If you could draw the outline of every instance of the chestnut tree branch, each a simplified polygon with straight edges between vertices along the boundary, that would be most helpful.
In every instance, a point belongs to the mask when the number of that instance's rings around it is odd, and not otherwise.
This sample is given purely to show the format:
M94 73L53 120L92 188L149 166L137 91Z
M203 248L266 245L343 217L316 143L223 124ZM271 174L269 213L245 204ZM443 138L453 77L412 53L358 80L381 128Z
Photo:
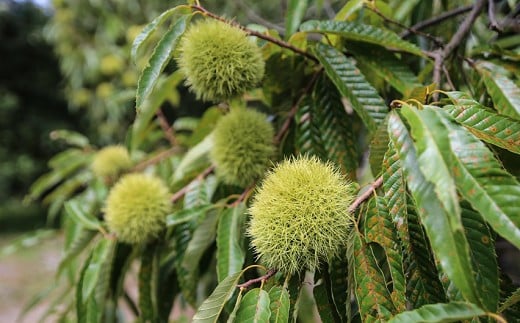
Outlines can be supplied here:
M132 168L132 171L141 171L148 167L149 166L153 165L174 154L179 152L183 150L177 146L161 152L154 156L138 164Z
M168 121L166 117L160 108L159 108L156 113L157 118L166 138L170 143L173 146L178 146L178 141L175 135L173 128L170 126Z
M488 0L488 9L489 27L492 31L493 30L497 32L501 32L502 30L501 26L496 19L495 12L495 4L493 0Z
M313 55L294 46L286 42L281 40L259 32L249 29L235 22L228 20L213 13L198 5L192 5L191 8L202 13L207 16L232 25L243 30L248 34L265 40L275 44L283 48L288 49L309 59L318 64L317 58Z
M260 282L264 282L273 276L277 273L277 270L273 269L270 269L266 274L257 278L249 280L241 284L238 284L237 287L241 289L246 289L250 286L256 283Z
M170 199L171 202L174 203L176 202L185 195L189 188L192 183L202 180L214 171L215 167L214 165L211 165L203 171L194 179L189 183L172 195Z
M381 186L383 182L383 177L381 176L375 181L371 184L369 189L365 191L365 192L355 199L353 203L349 206L348 210L351 214L355 212L358 207L365 201L371 197L374 194L375 190Z
M473 8L473 5L469 5L461 7L443 13L435 17L429 18L431 19L424 20L410 27L405 31L400 34L400 37L406 38L420 30L440 23L448 19L467 12Z

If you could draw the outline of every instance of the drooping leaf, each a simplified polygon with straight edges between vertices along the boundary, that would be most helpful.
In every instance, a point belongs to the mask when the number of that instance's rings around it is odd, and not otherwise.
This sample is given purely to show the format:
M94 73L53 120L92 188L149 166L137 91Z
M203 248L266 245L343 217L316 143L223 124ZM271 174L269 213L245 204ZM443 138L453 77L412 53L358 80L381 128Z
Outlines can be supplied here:
M300 26L300 30L306 32L314 32L338 35L345 39L355 41L364 42L386 47L390 49L406 52L420 56L424 56L423 52L415 45L402 39L396 34L389 30L381 29L377 27L356 22L340 21L333 21L329 20L323 21L312 20L304 23Z
M432 252L425 233L414 207L411 202L411 198L407 198L408 203L406 212L407 214L408 229L407 234L409 235L410 249L404 252L404 257L405 271L407 283L407 298L413 308L418 308L424 305L432 303L441 303L446 302L445 292L439 278L438 272Z
M163 36L155 48L150 58L148 65L143 71L138 81L136 97L136 108L139 113L141 107L152 91L161 73L170 59L180 37L184 32L188 23L191 18L191 15L183 15L177 20Z
M390 295L397 312L403 312L406 308L406 284L404 275L403 264L401 253L401 248L388 209L386 201L383 197L375 197L370 200L364 221L365 233L365 238L368 243L374 242L383 247L389 267L392 280L392 290Z
M513 197L520 196L520 183L501 166L492 153L485 145L462 128L457 126L446 114L440 114L442 121L449 130L450 148L455 157L455 163L453 173L457 183L458 190L471 205L476 210L480 213L496 232L508 240L518 248L520 248L520 206Z
M198 280L199 270L199 263L207 248L214 242L216 233L217 225L219 218L219 211L214 209L207 212L206 217L197 227L193 233L193 235L186 248L181 265L183 272L178 274L184 276L181 281L184 281L183 289L195 294ZM195 299L190 299L191 303L195 301Z
M270 305L270 301L269 294L264 290L259 288L255 288L246 293L241 302L237 314L236 318L236 322L259 323L268 323L271 314Z
M324 148L320 130L319 113L318 106L308 97L306 97L298 108L295 116L296 130L296 146L297 152L303 155L314 155L321 158L326 158L326 153Z
M193 208L202 205L206 205L210 204L218 183L216 177L213 175L208 175L205 179L195 180L190 183L184 196L184 208Z
M388 148L389 139L387 129L387 118L378 126L370 143L369 158L370 167L374 176L377 176L383 170L382 166L385 154Z
M143 28L141 32L137 35L133 42L131 50L131 59L135 62L137 59L137 53L139 50L155 31L162 25L164 21L176 14L182 13L185 14L190 13L186 6L178 6L167 10L153 20Z
M315 87L312 97L313 103L316 107L316 115L321 136L321 140L325 153L325 159L330 160L341 167L343 173L347 174L351 179L355 179L355 172L358 166L359 153L357 147L354 124L355 116L346 112L338 92L330 80L322 76L318 81Z
M368 129L372 132L376 130L378 124L383 121L387 113L388 109L384 101L373 87L369 84L356 66L352 58L348 58L342 53L333 47L318 42L314 48L314 52L320 63L324 66L325 72L338 89L341 95L345 97L349 100L352 107L363 121Z
M274 286L269 290L270 308L271 314L269 320L270 323L283 323L288 322L289 318L289 311L290 305L289 294L287 290L283 287L279 286Z
M244 203L241 203L235 207L226 209L222 213L219 220L217 231L217 237L216 241L217 245L217 274L219 282L230 275L241 270L245 259L245 254L243 238L244 224L246 217L246 207Z
M294 275L290 277L287 287L289 294L289 300L290 304L289 311L289 322L296 322L297 320L299 308L300 299L304 275Z
M389 323L427 322L451 322L463 320L470 320L475 317L486 315L486 312L481 309L477 306L471 303L457 302L453 302L451 303L426 305L418 309L401 313L389 320Z
M455 183L451 173L452 160L449 146L448 131L438 117L438 110L425 106L421 111L409 105L404 105L401 110L403 115L410 124L411 132L414 139L417 155L417 162L424 177L428 181L434 184L434 189L437 196L447 214L450 225L453 230L458 230L462 231L462 225L460 217L460 210Z
M193 322L198 323L208 323L212 322L214 323L218 322L218 318L223 309L225 304L234 292L240 278L246 269L226 277L222 282L221 281L210 296L201 304L193 318Z
M410 93L410 89L422 86L418 78L404 62L396 57L393 53L383 50L375 46L351 46L347 47L354 55L360 68L367 68L376 75L383 79L389 84L397 90L404 96Z
M389 141L388 134L385 130L387 137L387 145L388 149L384 156L383 162L382 162L384 170L383 175L383 186L385 199L386 199L389 212L392 216L392 220L397 230L397 234L405 254L411 252L411 248L409 235L407 213L407 199L405 177L401 162L398 155L393 142Z
M92 230L99 231L101 228L101 222L94 216L85 210L84 209L84 205L78 200L70 200L65 203L65 210L69 216L86 228Z
M101 239L97 244L92 251L91 256L85 269L82 277L83 281L81 288L82 300L85 301L91 296L98 282L99 277L102 270L107 261L110 261L110 255L113 253L115 245L115 241L108 239Z
M157 319L157 301L155 297L154 292L157 287L157 262L158 260L156 254L158 245L153 243L146 246L141 257L141 264L138 277L139 299L140 319L143 322L155 322Z
M90 143L89 139L85 136L78 132L73 131L64 129L58 130L53 130L50 134L51 139L56 140L62 140L68 144L80 148L84 148L89 147Z
M313 290L314 299L316 303L316 306L322 322L325 323L332 323L337 322L341 320L335 306L332 296L331 284L330 277L327 273L322 275L321 273L317 272L315 274L315 284ZM328 268L324 268L324 270L328 270Z
M389 119L389 131L390 139L394 144L403 164L408 184L418 211L421 221L425 228L435 255L444 270L467 300L476 303L480 302L476 289L476 284L473 275L467 273L473 273L469 252L469 248L461 223L460 227L452 227L453 220L445 210L436 193L434 185L427 180L420 170L418 158L412 139L404 123L396 114L392 112Z
M477 68L483 80L488 92L492 99L496 110L501 114L505 115L517 120L520 120L520 88L510 79L500 73L496 72L496 68L489 64L491 70L484 68Z
M289 0L287 6L287 10L285 22L286 28L285 27L286 34L286 38L288 38L297 31L300 24L304 17L308 4L308 0Z
M359 310L362 320L372 317L383 320L387 320L395 310L390 294L386 286L385 279L372 254L360 233L357 233L353 235L354 259L355 291L357 301L359 305Z
M206 213L209 210L215 206L211 205L198 205L191 208L186 208L175 212L166 216L166 227L173 227L185 223L195 220Z
M346 252L343 252L343 257L337 257L329 261L329 272L331 283L331 291L334 304L339 315L341 320L347 320L347 301L349 298L349 291L351 287L348 282L348 264L346 259Z
M474 100L474 104L456 105L449 105L442 108L446 111L459 123L466 127L470 132L480 139L492 144L508 150L516 154L520 154L520 122L508 117L497 114L482 106Z
M483 308L490 312L497 312L499 295L499 283L497 257L495 250L495 245L493 236L486 224L482 216L471 208L466 201L461 205L462 211L462 219L466 234L470 247L471 256L472 256L473 267L476 271L476 276L477 288L482 296L482 300Z

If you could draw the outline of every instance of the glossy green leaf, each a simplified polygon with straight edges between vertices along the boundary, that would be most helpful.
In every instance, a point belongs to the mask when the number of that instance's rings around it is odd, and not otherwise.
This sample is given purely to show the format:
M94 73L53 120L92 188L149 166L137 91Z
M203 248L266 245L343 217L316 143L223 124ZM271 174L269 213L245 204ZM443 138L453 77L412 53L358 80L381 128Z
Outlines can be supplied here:
M404 167L408 185L414 199L421 221L425 228L435 255L443 269L468 301L480 303L476 288L475 278L469 273L473 273L469 252L469 248L461 223L459 227L452 227L453 218L450 221L450 216L445 210L436 193L434 185L427 180L420 170L418 158L412 139L404 123L395 113L391 113L389 120L389 135L397 150Z
M383 163L383 184L384 196L387 202L388 210L392 217L392 220L397 230L397 233L404 252L411 252L411 248L408 228L407 207L407 198L405 176L400 159L393 142L389 141L388 134L386 131L387 137L387 145L388 149L384 156Z
M474 211L467 202L461 203L462 213L462 219L466 234L469 243L473 266L476 272L476 278L477 288L482 297L483 309L492 312L497 312L499 296L499 278L497 258L493 234L480 214Z
M404 62L396 57L393 53L382 50L376 46L349 46L349 51L353 52L359 67L363 70L366 68L379 77L383 79L389 84L397 90L404 96L409 93L411 88L422 86L418 78Z
M89 146L90 142L88 138L80 133L75 131L61 129L59 130L53 130L50 134L51 139L56 140L61 140L67 143L67 144L81 148L85 148Z
M153 20L143 28L141 32L137 35L133 42L131 50L131 59L135 62L137 59L137 53L139 50L155 31L169 18L176 14L181 13L186 14L190 11L184 6L178 6L167 10Z
M298 153L304 155L312 155L317 156L320 158L325 158L326 154L323 144L322 135L321 136L319 117L319 107L307 96L302 102L298 108L295 115L296 133L295 145Z
M374 242L380 245L383 249L385 253L389 267L392 280L392 284L393 288L391 292L391 298L398 313L406 310L406 284L404 275L403 264L400 245L398 241L397 234L390 215L388 211L388 207L386 201L383 197L375 197L370 200L364 222L365 234L365 238L368 243Z
M308 0L289 0L287 4L287 11L286 15L285 24L286 38L288 38L297 31L300 24L303 19L307 9L308 5Z
M347 2L343 5L343 6L337 13L334 19L334 20L341 21L345 21L349 19L353 14L362 8L363 8L363 0L352 0Z
M183 289L191 293L195 293L197 283L199 279L199 264L206 250L214 242L216 233L217 225L219 218L219 211L214 209L207 212L206 216L194 231L191 239L189 242L183 255L181 266L183 271L178 273L180 277L182 274ZM195 299L190 299L191 303L195 301Z
M518 303L520 303L520 288L517 288L500 306L500 307L498 310L499 313L503 312L512 306Z
M496 110L501 114L505 115L517 120L520 120L520 88L512 80L498 72L496 72L496 67L490 66L491 70L480 68L478 70L483 80L488 92L492 99Z
M82 228L74 235L74 239L68 247L60 262L57 272L56 277L60 277L61 273L69 266L71 262L77 258L90 243L94 237L98 234L96 231L86 230Z
M243 234L244 230L244 225L246 218L246 206L243 202L236 206L236 207L225 209L222 213L219 220L217 231L217 237L216 241L217 247L217 274L219 282L229 275L240 271L244 263L245 257L244 238Z
M210 164L209 157L209 152L213 146L212 135L208 135L200 142L192 148L184 155L182 160L175 170L172 178L174 182L178 182L182 181L185 177L193 173L206 167Z
M210 175L205 178L192 181L188 186L187 190L184 196L184 208L193 208L202 205L207 205L211 203L211 200L218 184L218 182L215 175Z
M136 108L139 113L141 107L152 91L161 73L164 69L170 59L173 52L180 38L184 32L188 23L191 18L191 15L184 15L179 17L172 27L165 33L155 48L150 58L148 65L143 71L138 81L136 97Z
M236 317L238 310L239 310L243 295L243 291L245 290L240 289L234 306L228 318L227 323L231 323L235 322Z
M199 205L194 207L180 210L166 216L166 227L173 227L196 219L203 215L209 210L215 206L211 205Z
M284 323L288 322L289 318L290 300L288 291L284 287L278 286L274 286L269 290L270 308L271 314L269 320L270 323Z
M410 249L404 252L405 275L407 282L407 299L413 308L418 308L424 305L432 303L443 303L447 301L443 287L439 279L439 275L432 252L430 245L427 239L426 234L410 198L406 197L408 202L406 211L407 215L409 241L410 243Z
M395 310L390 293L387 288L384 276L377 264L375 259L367 244L363 241L363 237L358 232L353 236L354 256L354 262L355 292L362 320L366 319L370 316L376 315L379 320L387 320Z
M321 275L317 271L315 274L315 284L313 290L314 299L315 301L317 310L322 322L325 323L332 323L340 321L339 313L337 312L336 307L333 301L332 296L330 277L327 275Z
M468 129L473 134L480 139L489 143L508 150L516 154L520 154L520 122L509 117L497 114L482 106L477 102L473 100L474 104L456 105L449 105L444 107L443 110L447 111L456 121Z
M304 23L300 26L300 31L307 32L313 32L338 35L345 39L355 41L364 42L386 47L393 50L398 50L420 56L424 56L421 50L413 44L402 39L396 34L389 30L383 29L370 25L363 24L358 22L338 21L332 21L328 20L324 21L311 20Z
M99 277L101 272L103 268L106 264L114 250L115 241L108 239L101 239L97 244L92 251L91 256L86 266L82 277L83 281L81 288L81 297L84 302L86 302L93 292L98 282Z
M373 87L366 81L364 77L356 67L353 59L347 57L342 53L333 47L321 43L317 43L314 49L315 55L324 67L326 73L335 85L342 96L348 98L352 107L363 121L368 129L372 132L376 130L378 124L383 121L387 113L388 109L384 101Z
M68 216L72 217L73 219L88 229L97 231L101 229L101 222L94 216L85 210L83 205L80 201L75 199L76 200L70 200L66 202L64 206Z
M302 286L304 278L304 275L294 275L291 276L287 285L287 289L289 293L289 301L290 305L289 310L289 322L293 322L296 323L298 315L300 303L300 297L302 293Z
M351 286L348 282L348 264L346 258L346 253L344 250L341 257L336 257L329 261L329 272L331 283L331 290L333 302L340 317L342 321L347 321L347 299L349 299L350 289Z
M146 246L141 257L141 262L138 279L139 297L140 320L143 322L155 322L157 319L157 300L154 294L157 287L157 262L158 260L156 256L157 249L157 245L152 243Z
M382 165L386 151L387 151L389 141L387 129L387 118L378 126L370 143L369 158L369 162L371 170L373 175L376 176L381 173L382 169Z
M356 176L355 171L358 167L359 154L357 146L355 131L355 123L356 119L354 114L348 114L345 110L340 95L332 82L325 77L321 77L316 84L312 97L315 108L318 125L321 137L322 148L325 154L323 159L332 161L337 165L339 165L343 173L348 175L353 180Z
M253 323L269 323L269 319L271 314L270 305L270 300L269 295L266 291L259 288L255 288L246 293L240 304L240 307L237 313L236 322Z
M514 198L520 196L520 183L501 166L500 162L496 160L493 154L484 144L462 128L457 126L447 115L441 114L442 121L449 130L450 147L455 157L455 162L453 174L457 182L457 188L464 198L469 201L473 208L479 212L492 227L495 231L508 240L518 248L520 248L520 206Z
M216 323L223 309L226 302L231 296L235 290L239 280L245 270L243 270L227 277L221 282L218 285L210 296L201 304L193 318L193 322L198 323L209 323L211 322Z
M461 302L453 302L451 303L426 305L418 309L411 311L407 311L393 317L389 322L390 323L428 322L451 322L463 320L470 320L475 317L486 315L487 313L474 304Z
M452 230L458 230L462 231L462 225L460 217L460 210L455 182L451 174L453 162L450 150L448 135L448 131L439 118L438 114L439 110L433 110L436 108L425 107L421 110L408 105L404 105L401 110L403 115L409 122L417 151L417 162L424 177L428 181L434 184L434 190L447 214Z

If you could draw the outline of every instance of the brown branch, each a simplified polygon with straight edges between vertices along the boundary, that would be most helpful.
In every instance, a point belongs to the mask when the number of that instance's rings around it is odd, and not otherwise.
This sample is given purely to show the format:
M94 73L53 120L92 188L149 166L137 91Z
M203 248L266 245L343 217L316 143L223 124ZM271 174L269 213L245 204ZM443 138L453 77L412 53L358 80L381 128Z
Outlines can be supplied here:
M170 143L173 146L178 146L178 141L176 137L173 129L169 124L167 119L161 109L158 109L156 113L157 117L158 117L158 121L163 131L166 138Z
M256 182L246 188L238 198L238 199L233 202L230 206L231 207L235 207L243 201L246 200L253 190L255 186Z
M365 201L371 197L374 194L375 190L381 186L383 182L383 177L381 176L375 181L371 184L369 189L365 191L365 192L355 199L355 201L350 205L348 209L349 213L354 213L357 208Z
M410 27L405 31L400 34L400 37L406 38L420 30L440 23L448 19L461 14L465 13L469 11L473 8L473 5L469 5L454 9L450 11L445 12L437 16L420 22Z
M277 273L277 270L273 269L270 269L266 274L257 278L249 280L241 284L238 284L237 287L241 289L245 289L254 284L260 282L264 282L273 276Z
M185 195L189 188L191 184L197 181L199 181L203 179L213 172L214 168L215 170L215 165L211 165L203 171L194 179L189 183L172 195L170 199L171 202L174 203L176 202Z
M161 152L151 158L144 161L138 164L132 168L132 171L140 171L148 167L149 166L153 165L174 154L179 152L183 150L182 149L178 147L173 147L169 149Z
M288 131L293 118L297 111L298 107L305 96L309 93L312 88L318 77L322 73L322 68L314 74L312 78L304 89L301 94L291 108L284 122L274 139L274 144L277 145L281 142L284 135Z
M495 12L495 4L493 0L489 0L488 3L488 9L489 27L492 30L498 32L502 32L502 28L496 19Z
M413 29L399 22L394 20L387 17L374 5L368 5L367 8L368 8L375 13L385 21L385 22L393 24L401 28L406 30L407 32L419 35L429 39L433 42L438 46L442 46L442 41L438 38L434 36L427 33L422 32L416 29Z
M202 13L207 16L218 20L234 26L243 30L250 35L260 38L284 48L288 49L309 59L318 64L317 58L313 55L279 39L270 36L247 28L233 21L230 21L213 13L208 11L204 8L198 5L192 5L191 8Z
M449 57L461 43L470 31L474 22L479 15L487 1L488 0L477 0L473 6L469 14L464 20L457 31L452 37L448 44L442 49L438 49L433 52L434 57L434 61L433 82L436 83L439 88L441 88L442 71L445 59ZM438 93L434 93L434 101L437 101L438 97Z

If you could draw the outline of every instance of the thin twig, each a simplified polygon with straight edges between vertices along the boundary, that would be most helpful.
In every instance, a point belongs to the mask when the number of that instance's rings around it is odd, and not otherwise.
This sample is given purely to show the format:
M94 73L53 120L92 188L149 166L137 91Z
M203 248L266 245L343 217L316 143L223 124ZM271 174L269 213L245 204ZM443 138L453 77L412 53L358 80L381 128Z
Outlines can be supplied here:
M440 23L452 17L465 13L469 11L473 8L473 5L469 5L454 9L450 11L445 12L437 16L420 22L410 27L399 35L403 38L406 38L415 33L423 29Z
M230 206L231 207L235 207L242 202L245 201L252 192L255 186L256 182L246 188L238 198L238 199L233 202Z
M408 32L416 34L420 36L422 36L429 39L433 42L438 46L442 46L442 43L440 39L434 36L427 33L422 32L416 29L412 29L405 25L399 22L389 18L384 15L378 8L373 5L370 5L366 7L368 8L382 18L385 22L393 24L399 27L404 29Z
M442 49L438 49L433 52L434 58L433 83L436 83L439 88L441 88L442 73L444 62L455 50L461 43L462 41L467 35L469 33L474 22L479 15L483 8L487 0L477 0L469 14L464 20L457 31L452 37L447 45ZM434 93L433 100L437 101L438 97L438 93Z
M312 88L318 77L321 74L322 70L321 68L320 70L316 72L310 81L304 89L301 94L291 108L284 122L274 139L274 144L277 145L281 142L284 135L285 135L289 128L293 118L297 111L298 107L303 99L308 93Z
M349 213L354 213L357 208L366 200L368 199L374 194L375 190L381 186L383 182L383 177L381 176L375 181L371 184L369 189L365 191L365 192L355 199L355 201L350 205L349 210L348 208Z
M185 195L189 188L194 182L199 181L203 179L213 172L214 168L215 170L215 165L211 165L202 172L194 179L189 183L172 195L170 199L171 202L174 203L176 202Z
M192 5L191 8L201 12L207 16L232 25L243 30L250 35L260 38L275 44L283 48L288 49L309 59L317 63L318 63L317 58L313 55L279 39L270 36L247 28L233 21L230 21L211 12L200 6L196 5Z
M138 164L132 168L132 171L140 171L148 167L149 166L153 165L174 154L179 152L183 150L179 147L173 147L169 149L161 152L151 158L144 161Z
M238 284L237 287L241 289L246 289L250 286L256 283L263 282L264 282L277 273L277 270L273 269L270 269L266 274L257 278L249 280L241 284Z
M160 108L159 108L156 113L157 117L158 117L158 121L161 127L166 138L170 143L173 146L178 146L178 141L175 135L174 130L169 124L168 121L166 117Z
M278 25L274 23L267 20L260 16L246 4L241 0L237 0L236 3L245 13L248 18L249 19L253 22L263 25L267 27L275 30L282 36L283 36L285 31L284 27Z
M490 29L495 31L498 32L502 32L502 28L496 19L495 12L495 4L493 0L489 0L488 3L488 9L489 27Z

